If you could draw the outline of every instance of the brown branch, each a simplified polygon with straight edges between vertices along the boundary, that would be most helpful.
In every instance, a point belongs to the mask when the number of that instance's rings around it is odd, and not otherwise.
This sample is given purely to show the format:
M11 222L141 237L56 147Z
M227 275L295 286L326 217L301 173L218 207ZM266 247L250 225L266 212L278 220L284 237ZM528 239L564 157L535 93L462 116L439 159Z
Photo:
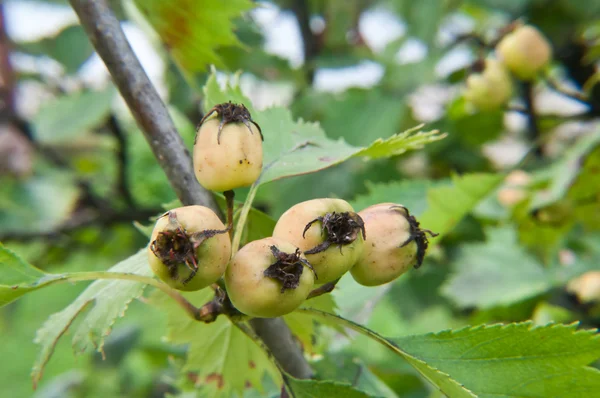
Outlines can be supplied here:
M541 157L543 154L541 148L537 143L540 135L539 125L535 108L534 99L534 94L533 83L525 80L522 84L523 97L525 104L526 116L527 114L528 137L531 143L535 144L534 152L536 156Z
M118 21L109 7L106 0L69 0L98 53L105 63L117 87L124 98L142 130L154 153L181 202L186 205L195 204L202 204L220 212L212 194L200 187L195 178L189 154L176 130L165 106L152 85L126 39ZM313 373L305 359L300 348L292 339L290 330L282 319L255 319L252 323L257 333L273 353L277 360L286 371L298 378L309 378Z

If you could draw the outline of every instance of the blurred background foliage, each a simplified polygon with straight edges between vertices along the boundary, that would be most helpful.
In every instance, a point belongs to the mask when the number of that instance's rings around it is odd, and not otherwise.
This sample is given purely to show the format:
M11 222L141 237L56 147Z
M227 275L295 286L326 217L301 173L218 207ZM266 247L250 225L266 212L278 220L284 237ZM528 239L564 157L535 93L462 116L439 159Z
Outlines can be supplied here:
M340 313L386 335L399 336L473 324L533 319L537 323L582 321L585 327L600 327L600 72L600 0L576 0L368 0L346 1L300 0L215 2L203 1L114 0L110 1L146 70L167 103L184 141L192 148L195 124L202 118L202 92L211 64L217 65L222 82L239 70L241 88L259 110L275 104L290 108L295 118L318 122L329 137L360 147L422 123L448 133L447 138L405 155L368 162L356 158L318 173L272 182L260 189L255 205L274 218L298 201L327 196L349 199L357 210L374 203L393 201L407 205L415 215L428 214L421 224L445 235L432 249L423 267L382 288L364 288L345 277L334 293ZM7 0L0 5L1 16L0 241L38 267L49 272L103 270L147 245L142 227L176 197L66 1ZM38 391L32 392L29 374L38 348L33 342L35 331L49 315L71 302L85 286L65 284L34 293L1 309L0 382L4 397L92 397L99 396L160 397L184 384L177 372L186 350L162 342L167 322L163 314L141 300L133 302L126 318L117 324L106 345L106 361L94 354L74 357L66 341L60 342ZM461 93L473 62L490 50L480 42L492 43L502 28L519 18L537 26L552 43L555 58L547 72L534 83L535 114L523 112L525 97L519 85L508 108L480 113L466 103ZM319 377L346 381L380 397L439 397L409 366L362 337L347 340L335 330L320 327L317 334L308 333Z

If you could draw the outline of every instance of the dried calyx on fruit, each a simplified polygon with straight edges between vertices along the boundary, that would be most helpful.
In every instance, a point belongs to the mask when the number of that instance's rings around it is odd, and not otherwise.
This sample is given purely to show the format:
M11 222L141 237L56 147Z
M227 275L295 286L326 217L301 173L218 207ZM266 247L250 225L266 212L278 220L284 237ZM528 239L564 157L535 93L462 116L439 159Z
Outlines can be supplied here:
M254 134L250 125L251 122L258 130L261 138L264 142L264 138L260 126L253 120L249 111L243 104L234 104L230 101L227 103L219 104L213 107L202 119L199 124L199 128L205 121L207 119L215 113L221 118L218 128L217 137L217 141L220 145L220 139L223 128L227 123L243 123L248 129L251 134Z
M299 286L300 280L304 267L308 267L313 273L316 279L318 279L317 275L313 267L306 259L302 257L299 248L293 253L286 253L281 251L273 244L270 249L276 261L267 268L264 272L264 276L278 280L281 284L281 293L284 293L288 289L295 289Z
M154 273L163 281L176 289L190 291L201 289L218 280L224 274L230 255L231 247L228 235L229 228L226 228L213 211L203 206L188 206L169 211L157 220L148 249L148 255L149 263Z
M303 254L292 244L283 240L274 238L267 238L250 242L237 252L232 259L225 274L225 283L228 295L235 308L245 314L256 317L277 317L293 311L305 301L312 289L315 278L314 271Z
M311 200L299 203L289 209L281 216L276 225L273 233L273 237L288 241L295 245L302 251L314 268L318 276L317 284L324 284L338 279L354 265L362 251L365 235L364 223L360 217L346 201L339 199L324 198Z
M427 235L438 236L429 230L421 229L418 221L404 206L392 203L383 203L371 206L358 213L364 220L367 233L363 251L356 264L350 271L354 279L359 283L366 286L375 286L390 282L406 272L412 265L416 268L421 266L429 243Z
M415 268L419 268L422 264L429 242L427 236L428 233L432 238L440 235L429 230L420 228L420 224L415 217L410 214L407 208L401 205L395 205L390 208L401 211L409 224L409 236L399 247L404 247L408 245L412 242L416 243L417 247Z
M204 117L201 121L195 138L193 158L196 177L202 186L212 191L226 191L250 185L257 180L262 170L263 154L262 144L263 134L258 124L253 120L249 111L243 104L234 104L230 102L214 106Z
M355 241L359 233L362 232L363 239L366 239L366 233L363 220L357 213L351 212L336 213L335 211L318 217L306 224L302 236L305 238L306 233L314 223L321 222L321 232L326 238L323 242L309 250L305 251L305 254L315 254L324 251L332 245L336 245L341 251L342 245L350 244Z

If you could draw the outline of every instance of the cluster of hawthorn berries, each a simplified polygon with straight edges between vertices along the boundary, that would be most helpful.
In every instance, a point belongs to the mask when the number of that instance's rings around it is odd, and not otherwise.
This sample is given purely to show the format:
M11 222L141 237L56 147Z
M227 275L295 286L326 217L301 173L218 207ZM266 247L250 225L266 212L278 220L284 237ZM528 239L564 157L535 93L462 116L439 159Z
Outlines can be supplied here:
M495 46L496 58L489 57L476 61L473 67L474 72L466 79L466 89L464 95L467 100L477 108L481 110L493 110L503 106L510 100L513 91L510 73L523 81L532 81L538 74L550 61L552 57L552 49L547 39L535 27L516 22L508 26L505 33Z
M348 271L358 283L367 286L375 286L390 282L414 266L421 266L428 244L427 233L436 236L430 231L421 229L417 220L405 207L392 203L382 203L357 212L343 199L324 198L306 201L293 206L280 217L271 237L250 242L232 255L230 232L232 227L231 210L227 227L211 209L201 206L189 206L173 209L158 219L152 234L148 251L150 266L156 275L173 288L186 291L198 290L214 284L223 276L227 295L236 309L245 314L255 317L277 317L293 311L307 298L316 285L333 284ZM262 171L262 132L258 124L253 121L247 107L230 103L218 104L202 119L194 144L194 167L196 176L201 185L210 190L230 192L235 188L247 186L256 181Z

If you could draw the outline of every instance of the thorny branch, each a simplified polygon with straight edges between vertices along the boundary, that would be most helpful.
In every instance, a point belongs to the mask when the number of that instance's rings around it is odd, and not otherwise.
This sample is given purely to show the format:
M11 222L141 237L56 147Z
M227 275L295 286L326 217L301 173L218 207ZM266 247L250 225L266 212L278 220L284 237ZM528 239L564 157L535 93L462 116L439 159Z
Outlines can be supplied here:
M115 83L128 105L177 195L184 205L201 204L220 212L212 195L198 184L195 178L189 154L170 117L164 104L142 68L131 48L120 26L119 22L105 0L69 0L98 53L105 63ZM308 378L312 376L312 370L306 361L298 344L293 340L290 330L281 318L273 319L253 319L252 325L257 333L273 353L282 368L294 376L300 378Z

